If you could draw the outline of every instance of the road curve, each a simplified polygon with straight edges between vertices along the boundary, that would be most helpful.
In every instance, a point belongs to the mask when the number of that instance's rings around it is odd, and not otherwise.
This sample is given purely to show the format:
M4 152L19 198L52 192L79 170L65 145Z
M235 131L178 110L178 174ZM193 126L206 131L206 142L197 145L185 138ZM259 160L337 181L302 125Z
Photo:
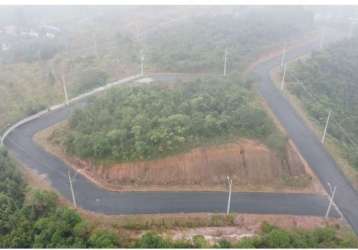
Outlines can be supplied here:
M280 64L280 58L278 57L258 65L255 69L259 81L258 87L260 93L264 98L275 115L286 130L289 136L295 144L305 160L306 160L320 180L327 191L329 191L328 182L337 187L335 198L335 202L345 218L351 225L354 231L358 234L358 194L352 186L350 182L345 178L334 160L321 143L319 138L308 128L301 117L295 111L288 101L274 85L270 77L270 72L273 67ZM287 60L294 59L301 55L319 48L319 42L314 42L302 47L288 52L286 55Z
M84 209L105 214L167 213L196 212L225 212L227 196L226 192L111 192L98 187L80 174L76 174L70 170L75 177L73 183L78 206ZM34 134L65 119L77 108L83 105L87 100L83 99L68 106L47 113L36 119L18 127L7 136L4 141L5 146L9 149L20 162L34 170L39 174L44 176L59 193L69 200L72 200L67 173L69 167L60 159L48 153L33 141ZM324 215L328 204L327 197L314 194L255 193L247 193L237 192L232 195L231 211L245 213L310 215L319 216ZM261 80L260 85L260 91L285 127L287 121L289 134L303 152L307 152L302 144L300 135L294 132L295 128L309 136L303 143L311 150L303 156L318 171L321 162L334 164L334 162L315 139L286 101L273 86L269 76L269 70L279 64L279 56L257 66L256 71ZM288 52L288 58L308 52L313 48L313 44ZM323 159L317 162L310 158L318 152ZM338 216L337 211L332 210L331 216ZM318 175L322 181L326 181L325 176ZM347 188L348 183L344 180L342 185ZM287 108L279 107L283 103ZM337 192L342 192L339 185ZM348 213L346 217L351 218ZM291 121L295 125L290 125ZM339 184L331 180L335 184Z

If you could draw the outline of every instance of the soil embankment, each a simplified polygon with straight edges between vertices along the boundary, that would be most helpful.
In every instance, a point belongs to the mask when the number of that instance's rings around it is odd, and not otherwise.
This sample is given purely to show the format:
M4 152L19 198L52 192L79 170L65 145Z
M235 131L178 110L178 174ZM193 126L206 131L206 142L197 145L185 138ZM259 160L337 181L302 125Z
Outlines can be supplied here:
M226 177L230 176L233 180L233 191L258 191L319 192L320 188L315 178L311 174L294 149L289 143L286 147L286 157L280 157L272 150L268 149L265 145L253 140L242 140L232 143L196 148L189 152L166 157L161 159L145 161L137 161L125 163L106 165L96 165L90 161L80 159L66 155L61 147L50 143L49 138L52 132L60 124L36 134L35 140L49 152L65 160L65 162L85 175L94 182L110 190L123 191L146 191L150 190L173 191L187 190L208 191L221 191L226 190Z

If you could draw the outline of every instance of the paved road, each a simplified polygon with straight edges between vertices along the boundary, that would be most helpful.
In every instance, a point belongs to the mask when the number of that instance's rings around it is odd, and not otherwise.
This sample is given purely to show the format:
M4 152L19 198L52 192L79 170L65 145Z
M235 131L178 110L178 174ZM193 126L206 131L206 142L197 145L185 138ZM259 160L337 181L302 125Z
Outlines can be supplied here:
M335 201L345 218L351 225L356 233L358 233L358 194L351 185L349 181L345 178L333 159L320 142L320 139L316 137L314 133L307 127L299 115L295 111L288 101L273 84L269 75L269 71L276 65L280 64L280 58L276 58L265 63L260 64L255 70L259 78L259 90L276 116L287 131L289 136L297 146L302 155L309 164L327 190L329 190L327 183L329 182L333 185L337 186ZM295 58L303 53L317 49L320 45L316 42L295 50L288 52L287 56L287 60Z
M112 192L104 190L94 185L78 173L74 179L74 187L78 205L84 209L107 214L161 213L194 212L225 212L227 195L225 192L124 192ZM83 105L85 100L67 107L51 112L14 130L5 140L5 144L17 159L40 174L45 175L47 179L56 190L69 200L71 200L71 196L67 174L68 167L63 161L48 153L33 142L32 138L35 133L67 118L73 110ZM269 69L279 64L279 57L258 66L256 70L261 79L260 90L284 125L288 127L288 131L303 152L304 156L317 172L328 162L333 169L330 176L338 173L337 178L343 178L335 167L334 162L324 150L319 143L294 112L287 102L272 85L268 73ZM310 194L251 193L233 193L231 211L246 213L289 214L302 215L324 215L328 202L325 196ZM344 188L351 192L345 178L340 181L319 175L323 182L330 180L335 184L341 184L338 188L337 193L341 199ZM288 57L307 53L313 47L307 46L289 53ZM346 209L342 206L346 216L350 222L352 218ZM333 209L332 216L338 216L337 212ZM358 200L355 196L351 197L356 201Z
M160 213L195 212L225 212L227 196L226 192L127 192L112 192L101 189L90 182L82 176L78 174L74 179L74 186L79 206L88 210L109 214ZM35 133L67 118L74 109L83 103L81 103L50 113L36 120L21 126L14 131L6 138L5 143L8 148L15 154L16 158L42 175L46 175L47 179L51 182L52 186L69 200L71 200L71 196L67 174L68 166L61 160L46 152L40 147L33 142L32 138ZM233 193L232 200L232 211L248 213L290 214L305 215L323 215L328 205L328 201L326 197L319 195L295 194L260 193ZM333 211L332 216L338 216L337 212Z

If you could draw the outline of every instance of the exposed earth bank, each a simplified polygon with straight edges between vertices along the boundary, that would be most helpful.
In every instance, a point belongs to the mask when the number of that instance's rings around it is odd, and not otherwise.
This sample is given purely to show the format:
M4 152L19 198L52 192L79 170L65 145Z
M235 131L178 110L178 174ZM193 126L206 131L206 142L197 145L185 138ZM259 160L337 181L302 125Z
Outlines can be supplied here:
M229 175L233 180L233 191L240 191L317 192L321 191L317 180L310 172L291 145L287 143L286 153L283 157L278 155L273 151L268 149L265 145L253 140L240 140L234 143L196 148L189 152L166 157L161 159L145 161L137 161L117 164L97 165L88 160L83 160L65 154L63 148L50 142L49 138L54 130L60 126L65 126L61 123L42 131L35 135L35 141L51 153L62 159L68 164L79 171L97 184L105 188L116 191L182 191L186 190L207 191L226 191L226 179Z

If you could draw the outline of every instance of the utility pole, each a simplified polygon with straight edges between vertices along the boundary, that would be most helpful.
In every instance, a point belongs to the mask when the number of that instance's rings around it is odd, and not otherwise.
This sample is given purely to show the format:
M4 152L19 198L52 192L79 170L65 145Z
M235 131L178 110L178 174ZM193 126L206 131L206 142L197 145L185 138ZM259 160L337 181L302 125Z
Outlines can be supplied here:
M227 205L227 210L226 215L229 215L230 211L231 201L232 185L232 179L228 176L227 175L227 179L229 187L229 193Z
M68 167L68 175L69 181L71 192L73 203L74 208L77 208L77 205L74 191L72 182L71 177L70 170Z
M282 71L283 68L285 63L286 51L286 44L285 42L283 49L281 59L281 64L280 65Z
M62 82L64 94L65 100L65 104L68 105L69 103L67 88L65 76L65 67L63 62L62 66L62 70L58 70L60 71L60 78L58 75L53 64L51 64L51 70L54 76L55 80L61 83Z
M348 39L351 39L353 37L354 27L354 26L358 20L355 18L350 18L350 27L348 35Z
M329 121L330 120L331 112L332 111L329 111L325 126L322 138L321 140L322 144L324 144L327 130Z
M330 183L328 181L329 190L330 188L329 199L329 203L325 216L326 220L329 216L329 214L333 203L336 190L336 186L334 186L333 190L332 187Z
M285 81L286 70L287 66L288 65L284 64L283 69L283 74L281 82L281 91L285 90L284 89Z
M228 53L227 49L225 49L224 56L224 71L223 74L225 78L227 74L227 59Z
M141 49L140 55L141 53L141 59L140 57L141 63L141 71L140 75L143 76L144 74L144 54L142 50Z
M348 34L348 39L351 39L353 36L354 29L354 25L355 25L357 21L358 23L358 18L352 17L350 19L349 17L350 24Z
M322 50L323 48L324 41L325 37L325 31L322 27L320 39L319 49Z
M95 33L93 33L92 38L93 38L94 50L95 57L98 58L98 49L97 42L97 38Z
M63 88L64 92L65 100L66 105L70 104L69 103L67 88L65 77L64 71L61 76L62 84L63 84Z

